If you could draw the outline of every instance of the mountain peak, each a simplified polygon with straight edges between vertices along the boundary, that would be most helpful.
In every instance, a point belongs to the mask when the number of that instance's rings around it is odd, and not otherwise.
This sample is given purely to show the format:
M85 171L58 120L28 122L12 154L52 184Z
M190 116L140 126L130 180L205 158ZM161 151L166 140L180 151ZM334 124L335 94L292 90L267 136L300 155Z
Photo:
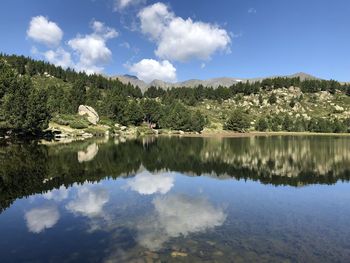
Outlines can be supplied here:
M307 73L303 72L298 72L289 76L290 77L298 77L302 80L317 79L316 77Z
M127 78L134 79L134 80L138 80L140 79L136 76L127 74L122 75Z
M139 79L135 76L127 74L113 77L113 78L117 78L122 82L126 84L131 83L132 85L140 87L143 92L149 88L149 87L153 86L165 89L180 87L194 87L200 85L212 87L216 88L220 86L229 87L236 83L241 82L249 81L251 82L262 81L263 79L270 78L282 77L289 78L299 77L302 81L306 80L319 79L304 72L298 72L292 75L278 76L274 76L258 78L253 78L249 79L245 78L235 78L229 77L215 78L204 80L196 79L192 79L180 82L173 83L155 79L151 83L147 83Z

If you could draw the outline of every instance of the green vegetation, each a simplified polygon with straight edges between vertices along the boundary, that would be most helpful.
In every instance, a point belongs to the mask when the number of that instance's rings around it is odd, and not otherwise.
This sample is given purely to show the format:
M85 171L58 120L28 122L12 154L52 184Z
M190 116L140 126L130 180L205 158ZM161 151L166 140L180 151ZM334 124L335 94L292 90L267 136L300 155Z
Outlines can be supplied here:
M231 114L224 126L224 129L239 132L243 132L247 131L248 128L249 130L250 124L249 115L239 109L237 109Z
M204 129L215 131L225 129L238 132L255 131L300 131L323 132L350 132L350 85L331 80L308 79L303 81L298 78L276 78L253 82L239 82L229 87L220 86L216 88L199 86L191 88L183 87L166 90L151 86L143 95L140 89L129 84L125 85L118 80L104 77L100 75L89 75L69 69L64 69L41 61L37 61L21 56L11 56L0 54L0 130L4 133L37 135L47 128L50 121L76 129L90 129L94 127L83 118L77 116L78 105L90 105L99 113L103 125L115 130L114 123L126 126L140 126L144 123L149 127L160 129L200 132Z

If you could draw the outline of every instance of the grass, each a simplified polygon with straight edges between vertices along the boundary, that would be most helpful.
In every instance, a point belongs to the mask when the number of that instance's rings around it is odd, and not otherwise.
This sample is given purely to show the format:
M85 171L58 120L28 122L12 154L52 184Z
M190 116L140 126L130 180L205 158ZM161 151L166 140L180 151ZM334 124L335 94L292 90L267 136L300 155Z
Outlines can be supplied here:
M63 114L59 114L52 118L52 122L65 126L69 126L74 129L83 129L88 128L90 124L89 123L84 117L76 115Z

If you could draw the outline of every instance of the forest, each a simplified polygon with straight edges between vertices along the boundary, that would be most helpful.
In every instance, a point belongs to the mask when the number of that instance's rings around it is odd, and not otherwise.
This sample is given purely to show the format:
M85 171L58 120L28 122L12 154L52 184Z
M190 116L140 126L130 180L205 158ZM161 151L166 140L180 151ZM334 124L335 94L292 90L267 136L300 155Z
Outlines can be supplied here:
M214 101L220 103L231 99L236 100L251 95L258 95L264 92L271 92L282 88L299 87L303 93L311 95L320 92L327 92L332 95L339 94L350 97L350 85L331 80L308 79L303 81L298 78L289 78L277 77L254 82L240 82L229 87L218 86L218 88L199 86L191 88L184 87L165 90L157 87L151 87L142 93L139 87L135 87L130 84L124 84L118 80L96 74L90 75L69 68L65 69L43 61L39 61L23 56L0 54L0 131L26 135L26 134L37 135L47 128L51 120L60 121L60 116L77 114L78 105L88 105L96 109L101 117L126 126L138 126L143 123L147 123L158 129L181 130L187 132L201 132L208 123L208 117L196 107L205 101ZM333 118L313 117L308 120L297 120L287 114L271 116L261 116L252 126L249 112L235 107L226 118L224 129L242 132L250 130L265 131L301 131L324 132L349 132L350 122L348 118L337 119ZM272 92L267 102L272 105L277 101L276 94ZM297 101L292 100L287 106L292 109Z

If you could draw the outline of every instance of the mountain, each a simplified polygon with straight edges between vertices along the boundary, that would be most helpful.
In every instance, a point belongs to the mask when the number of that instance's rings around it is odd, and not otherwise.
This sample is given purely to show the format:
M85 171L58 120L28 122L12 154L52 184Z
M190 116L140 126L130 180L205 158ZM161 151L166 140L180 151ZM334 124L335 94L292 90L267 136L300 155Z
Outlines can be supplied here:
M267 78L285 77L289 78L300 77L301 80L314 79L318 78L306 73L300 72L291 75L281 76L275 76L255 78L249 78L251 79L243 78L234 78L230 77L214 78L206 80L193 79L181 82L171 83L172 82L167 82L160 80L153 80L151 83L147 83L139 79L135 76L129 75L118 75L111 78L114 79L119 79L122 83L127 84L129 83L135 86L139 86L143 92L152 86L159 87L166 89L180 87L194 87L200 85L207 87L211 87L216 88L220 86L228 87L239 82L244 82L248 81L252 82L261 81Z

